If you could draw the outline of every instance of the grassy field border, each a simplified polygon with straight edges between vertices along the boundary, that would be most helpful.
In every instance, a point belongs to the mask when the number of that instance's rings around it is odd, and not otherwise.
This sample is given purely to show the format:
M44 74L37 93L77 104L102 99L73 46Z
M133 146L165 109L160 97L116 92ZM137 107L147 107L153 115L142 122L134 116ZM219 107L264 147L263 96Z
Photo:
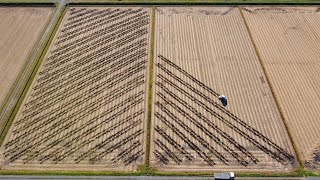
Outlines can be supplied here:
M11 2L7 2L9 3L1 2L0 0L0 6L11 7L42 7L55 6L55 3L51 2L30 2L32 3L24 2L16 2L18 3Z
M165 172L157 171L151 168L143 168L138 171L57 171L53 171L19 170L0 170L0 175L32 175L45 176L49 175L64 176L183 176L188 177L192 176L205 177L213 177L214 171L198 172ZM235 173L237 177L320 177L320 174L315 173L307 170L300 169L292 172L282 173L256 173L252 172L246 173Z
M154 5L152 6L159 5L217 5L228 6L249 5L262 5L260 6L269 5L320 5L320 1L296 1L292 2L284 1L279 0L281 1L264 0L260 1L251 0L247 0L239 1L241 0L229 1L224 1L214 0L210 1L206 0L201 1L191 0L172 1L168 0L149 0L151 1L143 0L122 0L114 1L110 0L112 1L92 1L72 2L72 1L67 4L70 5L79 6L83 5L87 6L94 5Z
M268 84L270 88L271 92L276 104L276 106L279 111L281 118L284 124L288 134L289 138L294 150L300 167L304 168L303 162L297 146L294 141L292 135L291 130L288 125L287 121L285 118L284 113L280 105L279 99L278 98L274 90L273 84L272 84L269 76L264 62L259 52L259 50L255 42L253 37L246 19L243 13L242 8L241 6L237 7L239 8L240 13L245 25L249 35L251 41L253 45L255 50L260 64L262 68L264 74L266 78Z
M153 94L153 82L154 78L153 75L154 67L153 69L154 63L154 54L155 34L155 6L152 6L151 23L151 45L150 50L149 75L148 94L148 105L147 124L147 131L146 150L146 154L145 165L146 167L150 167L150 152L151 134L151 125L152 121L151 120L152 116L152 112Z
M69 4L93 4L97 5L99 4L110 5L114 4L115 5L122 5L126 4L133 5L144 5L142 4L149 5L313 5L320 4L319 0L69 0ZM27 3L31 4L52 3L56 3L61 2L58 0L0 0L0 4L12 4Z
M36 66L37 62L41 55L45 47L45 42L49 41L50 34L47 35L44 40L44 43L40 46L38 51L34 59L31 59L32 55L40 41L47 29L51 20L53 17L57 9L56 5L52 3L48 3L44 6L40 5L38 6L21 4L18 6L13 6L16 7L54 7L54 8L43 29L38 36L38 37L34 45L28 55L19 73L10 89L0 107L0 112L2 112L5 106L10 105L8 102L9 98L13 95L13 92L15 88L19 88L17 93L21 95L29 79L25 77L26 78L21 87L17 87L17 85L19 81L19 79L24 78L24 77L22 77L23 72L25 71L29 62L31 62L32 66ZM4 112L4 119L0 119L0 146L8 130L6 132L6 128L11 115L16 105L12 105L7 112ZM27 77L29 77L32 73L31 69L28 73L27 71ZM17 102L13 103L15 104L17 103L19 99L21 97L15 97L17 98ZM8 6L12 7L11 5ZM7 5L4 6L7 7Z
M302 169L297 169L297 170L290 172L279 173L267 172L249 172L245 173L241 172L235 172L236 177L320 177L320 174L315 173L311 171L309 171ZM204 177L207 176L211 176L216 172L212 171L208 172L207 171L205 172L155 172L154 174L158 176L200 176Z
M53 22L53 28L52 26L53 31L53 33L51 29L49 32L51 31L41 47L42 49L43 47L45 48L41 51L40 56L36 62L36 64L31 73L31 74L28 79L26 84L21 93L18 101L14 107L14 108L8 120L7 121L4 131L4 132L0 138L0 145L2 145L7 133L8 132L13 121L25 97L29 88L30 87L35 76L43 60L45 55L49 48L55 34L62 20L66 10L67 9L65 5L64 7L61 11L63 12L58 15L59 17L57 21ZM57 5L56 8L58 7Z
M51 171L39 171L33 170L35 171L29 170L0 170L0 175L34 175L45 176L49 175L68 176L134 176L145 175L140 172L135 172L117 171L73 171L57 171L59 170Z

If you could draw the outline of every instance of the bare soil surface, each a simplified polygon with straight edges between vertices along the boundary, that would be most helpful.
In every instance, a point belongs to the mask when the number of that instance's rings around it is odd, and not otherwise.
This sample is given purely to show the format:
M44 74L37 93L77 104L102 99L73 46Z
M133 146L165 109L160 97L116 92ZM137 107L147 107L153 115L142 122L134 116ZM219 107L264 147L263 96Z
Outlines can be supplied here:
M147 88L147 74L150 46L151 8L129 7L69 7L48 52L37 74L2 146L2 169L78 170L88 170L92 171L99 170L136 170L137 166L144 163L145 155Z
M320 75L320 7L312 7L244 7L244 14L267 71L283 112L294 141L297 145L298 151L307 167L313 164L312 169L320 169L319 160L317 160L319 156L320 128Z
M292 170L296 164L296 158L286 130L269 87L247 30L238 8L230 7L156 7L155 59L154 74L155 79L151 147L151 164L164 171L204 171L209 170L256 171L272 172L279 171L283 172ZM224 108L218 98L221 93L228 97L228 105Z
M27 62L28 57L45 26L54 8L46 7L0 7L0 58L0 100L0 106L3 105L4 101L17 78L19 73Z

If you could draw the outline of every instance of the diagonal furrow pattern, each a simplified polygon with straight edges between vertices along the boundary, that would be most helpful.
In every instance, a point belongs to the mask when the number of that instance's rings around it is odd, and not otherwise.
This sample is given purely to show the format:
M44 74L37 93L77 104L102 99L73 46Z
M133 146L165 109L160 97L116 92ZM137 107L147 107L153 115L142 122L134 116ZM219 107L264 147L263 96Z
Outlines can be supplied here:
M155 84L156 106L154 116L157 123L154 128L157 137L161 137L161 139L157 138L154 139L154 156L158 162L165 164L182 164L185 162L175 158L184 155L187 162L197 161L193 158L192 151L196 152L203 160L207 164L212 166L218 163L229 165L238 163L244 166L260 163L258 159L236 139L230 135L235 133L253 145L273 159L283 164L293 163L294 157L261 133L246 123L221 105L211 97L217 98L219 94L162 55L158 55L158 62L155 66L157 71ZM192 149L188 151L177 142L183 140L186 145ZM211 154L215 156L215 163L209 163L213 160L207 161ZM204 92L210 93L209 97Z
M106 8L83 8L77 7L69 9L48 54L44 60L25 100L13 124L10 138L4 143L4 156L6 164L43 164L55 166L55 164L85 164L99 166L115 164L126 167L131 167L143 163L145 127L145 116L146 72L148 59L150 19L150 9L133 7L119 8L112 7Z

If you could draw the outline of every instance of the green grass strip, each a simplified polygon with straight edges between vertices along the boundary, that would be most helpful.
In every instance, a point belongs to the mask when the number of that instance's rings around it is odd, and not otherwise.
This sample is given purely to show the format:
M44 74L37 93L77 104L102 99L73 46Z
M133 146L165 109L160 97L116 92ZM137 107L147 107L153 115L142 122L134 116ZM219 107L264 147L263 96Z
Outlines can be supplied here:
M277 172L247 172L249 173L243 172L235 172L236 177L319 177L320 175L320 174L315 173L310 171L304 170L299 169L291 172L283 172L285 173ZM189 176L208 177L213 176L214 172L215 171L210 172L206 171L207 172L155 172L154 175L159 176ZM217 171L220 172L222 171Z
M253 45L257 55L259 61L266 78L272 94L275 100L276 105L280 113L281 118L284 123L286 129L288 133L290 141L293 146L298 162L301 167L304 167L302 159L298 151L297 145L295 143L293 139L291 131L288 125L287 121L284 116L284 113L280 105L279 100L274 90L274 88L271 82L270 78L266 69L266 66L259 52L259 50L254 40L253 36L251 32L248 24L241 7L238 7L243 20L245 25L251 41Z
M319 5L320 3L318 0L228 0L174 0L121 0L98 0L94 1L82 0L71 0L70 2L69 0L69 5L229 5L233 6L242 5Z
M74 5L319 5L320 3L318 0L69 0L68 3ZM56 3L60 0L0 0L0 4L9 4L16 5L21 3L26 4L26 3L35 4L47 3L51 2L52 3Z
M150 164L150 154L151 134L151 128L152 118L151 120L152 115L152 111L153 95L153 76L154 56L154 52L155 26L155 6L152 7L151 26L151 43L150 52L149 71L149 75L148 94L148 105L147 124L147 130L146 149L146 155L145 164L146 168L148 168Z
M48 176L52 175L57 176L139 176L144 175L143 173L134 171L124 172L126 171L75 171L77 170L72 171L68 171L64 170L64 171L59 170L51 171L31 170L0 170L0 175L31 175Z
M208 177L213 177L214 172L207 172L209 171L203 172L157 172L156 170L144 166L138 171L81 171L63 171L59 170L54 171L28 170L0 170L0 175L30 175L49 176L47 175L64 176L143 176L141 175L148 176L184 176L189 177L187 176ZM301 169L292 172L282 173L274 173L270 172L266 173L241 173L236 172L236 177L320 177L320 174L319 174Z
M40 1L42 2L34 1L18 1L14 0L10 1L2 1L0 0L0 6L17 7L48 7L56 5L52 2L48 1Z
M36 64L35 68L32 70L31 75L28 80L26 86L24 87L22 92L17 103L16 104L7 122L4 130L0 138L0 145L2 144L4 140L6 135L9 130L14 119L19 109L22 104L23 100L25 97L31 85L33 80L36 75L37 71L39 68L51 43L56 32L62 20L66 10L66 8L65 7L62 14L60 13L59 21L58 22L54 22L54 30L51 34L50 32L50 37L48 41L45 41L44 45L45 49L43 50L39 59Z

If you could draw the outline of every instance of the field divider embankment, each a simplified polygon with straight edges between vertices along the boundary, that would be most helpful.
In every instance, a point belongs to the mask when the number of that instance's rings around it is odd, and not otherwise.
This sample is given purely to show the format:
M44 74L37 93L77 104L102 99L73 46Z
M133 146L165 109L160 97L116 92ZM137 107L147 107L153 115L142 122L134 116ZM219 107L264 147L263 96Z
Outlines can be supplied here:
M295 152L300 167L304 167L303 164L303 162L299 153L298 154L298 150L297 146L293 140L292 134L287 122L287 121L284 116L284 113L280 105L279 100L275 92L268 74L266 68L264 61L263 61L258 48L255 42L251 31L250 30L248 23L245 17L241 6L238 6L241 16L245 25L251 41L254 48L259 61L262 68L263 72L265 76L269 87L276 104L276 106L279 111L281 118L288 133L289 138Z
M252 1L221 1L207 1L209 0L203 1L187 1L189 0L181 1L164 1L160 0L156 1L152 1L130 0L124 0L120 1L116 0L118 1L101 1L97 2L95 1L69 2L68 5L71 6L84 6L89 7L87 6L106 5L153 5L151 6L160 5L212 5L232 6L243 5L263 5L267 6L272 5L285 5L283 6L290 5L320 5L320 2L315 1L311 1L289 2L288 1L284 2L279 1L277 2L273 1L271 2L267 0L265 1L254 2Z
M6 122L0 135L0 145L2 144L9 129L24 99L39 68L41 64L57 30L63 18L66 11L66 7L64 3L59 3L56 7L51 17L48 22L49 22L41 36L40 40L37 43L29 57L28 64L27 63L23 69L23 72L19 76L19 81L13 86L15 87L10 94L8 101L1 111L0 118L2 120L4 119ZM26 77L25 81L21 80ZM9 107L11 103L13 107ZM2 117L7 116L9 117Z
M151 40L149 68L149 74L148 93L148 104L147 123L147 127L146 146L146 153L145 166L148 167L149 167L150 163L150 153L151 133L151 122L152 113L153 93L153 86L154 74L153 76L154 70L154 58L155 30L155 6L152 7L151 24Z
M22 1L20 2L0 2L0 6L13 7L50 7L55 5L55 3L51 2L44 1L42 2L30 2Z

